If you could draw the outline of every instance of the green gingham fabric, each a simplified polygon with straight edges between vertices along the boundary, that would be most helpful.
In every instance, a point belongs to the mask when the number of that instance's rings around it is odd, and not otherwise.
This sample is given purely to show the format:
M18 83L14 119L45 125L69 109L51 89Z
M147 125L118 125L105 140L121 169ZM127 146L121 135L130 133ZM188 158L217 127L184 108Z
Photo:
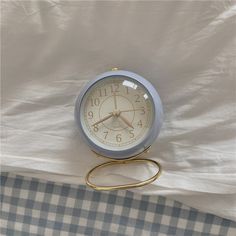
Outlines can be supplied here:
M129 191L120 191L102 192L94 191L84 186L79 186L57 183L5 173L1 173L1 235L14 236L23 235L68 236L80 235L103 236L121 236L126 235L130 236L169 235L187 236L200 235L211 235L236 236L236 222L225 219L185 206L180 203L161 196L148 196L135 194Z

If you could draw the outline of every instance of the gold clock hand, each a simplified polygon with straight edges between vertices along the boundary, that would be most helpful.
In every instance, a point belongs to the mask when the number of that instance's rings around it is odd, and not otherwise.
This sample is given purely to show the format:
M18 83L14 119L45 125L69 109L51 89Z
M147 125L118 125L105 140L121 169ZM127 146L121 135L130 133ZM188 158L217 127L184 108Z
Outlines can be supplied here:
M130 122L124 117L119 113L118 117L122 119L120 120L124 120L122 121L127 124L127 125L133 129L134 129L134 128Z
M113 116L112 112L111 114L103 118L92 125L93 126L94 126L112 117Z
M132 109L126 110L122 110L119 112L128 112L133 111L144 110L146 109L138 108L136 109Z
M114 101L115 110L117 110L117 101L115 92L113 93Z

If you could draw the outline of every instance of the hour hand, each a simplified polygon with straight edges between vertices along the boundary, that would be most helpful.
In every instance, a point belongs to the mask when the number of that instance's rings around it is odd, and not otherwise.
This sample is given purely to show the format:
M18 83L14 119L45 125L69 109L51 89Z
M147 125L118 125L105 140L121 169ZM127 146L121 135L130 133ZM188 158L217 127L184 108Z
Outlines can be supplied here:
M112 117L113 116L112 112L110 115L108 115L100 120L94 123L92 126L98 125L100 123Z
M119 113L119 118L130 127L133 129L134 129L134 128L130 122L123 116L120 114Z

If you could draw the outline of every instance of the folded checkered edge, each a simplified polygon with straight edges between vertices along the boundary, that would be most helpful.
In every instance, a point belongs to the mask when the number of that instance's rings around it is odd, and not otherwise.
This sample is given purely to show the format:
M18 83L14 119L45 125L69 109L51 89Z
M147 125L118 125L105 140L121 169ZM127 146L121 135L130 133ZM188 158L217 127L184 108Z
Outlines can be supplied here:
M78 186L47 181L6 173L1 173L1 235L5 235L9 236L14 235L28 235L32 236L37 235L60 235L64 236L83 235L100 236L98 235L119 236L127 235L130 236L169 235L190 236L199 235L236 236L236 222L221 218L212 214L204 213L184 205L179 202L171 200L161 196L149 196L136 194L129 191L120 191L102 192L94 191L82 185Z

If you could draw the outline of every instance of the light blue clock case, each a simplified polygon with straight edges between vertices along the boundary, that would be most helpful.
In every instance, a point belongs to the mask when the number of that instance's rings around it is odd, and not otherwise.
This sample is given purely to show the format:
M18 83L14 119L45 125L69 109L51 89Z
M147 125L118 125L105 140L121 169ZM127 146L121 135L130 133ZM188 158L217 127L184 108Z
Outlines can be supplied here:
M109 71L102 74L98 76L93 80L87 83L78 96L76 100L75 107L75 120L79 129L79 131L83 138L90 148L98 154L113 159L121 160L124 159L128 159L141 153L146 150L150 146L151 146L157 137L160 131L162 125L163 119L163 110L161 101L159 95L153 85L148 81L141 76L132 72L123 70L116 70L114 71ZM122 150L111 150L105 149L92 142L90 138L86 134L83 129L81 122L82 116L81 117L82 102L86 93L94 84L103 79L108 77L112 77L117 76L127 77L127 79L131 79L143 85L147 90L151 96L151 100L153 104L154 116L152 124L150 130L144 139L137 145L131 148Z

